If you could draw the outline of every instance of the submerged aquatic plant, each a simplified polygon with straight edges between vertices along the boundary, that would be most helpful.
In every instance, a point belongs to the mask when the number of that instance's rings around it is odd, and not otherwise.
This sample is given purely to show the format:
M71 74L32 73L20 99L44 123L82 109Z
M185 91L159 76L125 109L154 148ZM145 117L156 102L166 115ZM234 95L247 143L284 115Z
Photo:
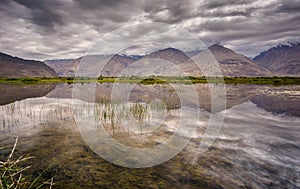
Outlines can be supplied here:
M15 159L13 157L15 151L17 146L18 138L18 136L15 141L14 145L7 159L3 161L0 161L0 188L3 189L9 189L14 188L12 189L33 188L40 188L48 185L50 189L52 188L54 184L53 177L47 181L42 183L38 185L37 182L41 174L36 178L32 181L26 177L24 176L24 172L31 167L30 165L24 166L23 163L24 163L33 158L34 157L28 156L20 156L19 158ZM4 149L3 147L0 149Z
M135 118L140 121L143 121L144 120L147 113L148 113L147 110L147 106L145 104L141 103L136 103L130 106L130 112L133 116Z

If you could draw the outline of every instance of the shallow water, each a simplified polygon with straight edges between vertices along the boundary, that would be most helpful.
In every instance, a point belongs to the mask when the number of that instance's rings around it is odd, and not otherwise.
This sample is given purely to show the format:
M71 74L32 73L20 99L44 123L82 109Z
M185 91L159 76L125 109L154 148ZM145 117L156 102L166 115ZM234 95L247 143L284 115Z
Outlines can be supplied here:
M194 85L199 98L199 106L188 104L192 111L200 111L199 118L195 121L194 116L185 116L186 130L178 130L178 123L181 119L182 111L179 93L188 93L183 86L177 85L184 90L177 91L171 90L170 86L158 85L139 85L133 88L128 102L113 102L109 99L113 84L98 84L95 90L96 101L81 99L72 99L72 86L67 84L60 84L47 94L49 87L45 86L46 92L29 98L25 94L22 100L11 102L9 98L10 94L6 94L0 107L0 146L5 146L0 155L1 159L8 155L16 137L20 139L15 155L28 154L36 157L29 162L33 166L27 173L28 177L34 178L46 169L41 178L41 182L49 178L54 177L56 188L186 188L300 188L300 86L283 86L227 85L227 110L211 113L217 116L225 113L225 119L222 128L212 146L205 153L200 153L199 145L204 136L209 119L211 102L208 86L201 84ZM191 139L187 147L174 157L161 164L146 168L134 169L115 165L103 159L94 152L96 148L86 143L86 139L82 137L81 129L101 132L98 127L104 128L108 135L120 143L133 148L147 148L162 144L176 132L179 140ZM134 158L134 161L127 161L123 164L134 166L139 160ZM111 153L106 145L99 147L100 150ZM126 160L125 156L113 157L121 162ZM143 159L148 159L156 154L144 154ZM79 118L84 121L84 127L78 125ZM89 88L89 85L82 85L82 89ZM123 84L129 88L131 84ZM40 87L35 89L41 91Z

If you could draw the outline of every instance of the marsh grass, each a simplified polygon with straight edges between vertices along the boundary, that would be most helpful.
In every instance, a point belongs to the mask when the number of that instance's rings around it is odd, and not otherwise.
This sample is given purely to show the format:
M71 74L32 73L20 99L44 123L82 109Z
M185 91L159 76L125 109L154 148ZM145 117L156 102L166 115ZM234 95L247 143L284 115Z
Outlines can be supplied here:
M140 130L144 130L145 125L153 124L154 119L157 119L158 116L163 115L169 113L167 106L162 103L162 101L144 102L132 102L128 103L124 102L109 102L102 100L98 100L94 107L95 108L94 112L95 124L96 127L103 127L107 131L113 136L117 133L130 133L130 131L139 128Z
M74 112L74 108L72 104L61 104L59 100L54 100L48 103L42 104L37 104L29 100L29 101L17 102L5 105L0 107L0 132L6 131L10 132L11 130L16 129L22 127L38 125L44 126L45 125L52 121L56 121L61 120L63 121L71 118Z

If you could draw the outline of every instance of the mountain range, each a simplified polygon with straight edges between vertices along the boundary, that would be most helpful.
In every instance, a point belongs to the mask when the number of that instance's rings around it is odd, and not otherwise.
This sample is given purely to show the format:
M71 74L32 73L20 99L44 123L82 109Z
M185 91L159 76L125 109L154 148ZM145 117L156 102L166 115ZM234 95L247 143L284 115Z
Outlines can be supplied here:
M205 58L207 51L211 54L213 58L218 64L224 76L233 77L245 76L249 77L262 76L272 76L276 75L281 76L287 75L292 76L300 76L300 43L293 43L289 45L279 45L259 54L253 60L228 48L218 45L214 45L210 47L205 51L201 51L193 56L189 56L177 49L173 48L169 48L158 50L143 56L130 56L117 54L108 56L104 55L89 55L73 59L61 59L47 60L43 62L31 60L27 60L0 53L0 77L53 77L57 76L74 77L79 67L85 68L87 72L98 73L99 65L101 65L101 75L106 76L117 76L129 67L133 73L138 73L138 71L150 65L150 69L149 73L158 73L164 75L176 75L176 69L184 70L186 75L195 76L203 76L202 71L194 61L201 62L205 65ZM166 62L170 63L164 66L160 66ZM96 64L101 61L103 64Z
M156 73L156 72L165 75L172 75L172 72L177 74L176 67L184 71L187 75L196 76L203 76L202 70L200 68L194 61L196 59L201 62L201 52L196 55L190 57L176 48L165 48L167 49L162 49L143 56L135 57L123 55L113 55L107 62L102 70L101 75L106 76L116 76L127 67L133 63L140 64L140 68L138 65L133 65L135 70L131 70L132 73L138 73L138 70L145 66L144 62L151 60L151 63L154 68L151 67L151 72ZM219 45L214 45L208 48L208 49L218 63L223 75L231 77L246 76L250 77L257 76L271 76L272 74L269 70L259 65L248 57L237 53L229 49ZM54 69L61 76L74 76L82 57L70 60L46 60L45 63ZM166 67L163 71L161 67L157 67L157 64L165 63L161 60L174 64L174 66ZM102 61L102 57L99 60L100 63ZM158 72L154 69L160 70ZM207 55L203 53L205 57ZM149 75L155 75L154 73Z

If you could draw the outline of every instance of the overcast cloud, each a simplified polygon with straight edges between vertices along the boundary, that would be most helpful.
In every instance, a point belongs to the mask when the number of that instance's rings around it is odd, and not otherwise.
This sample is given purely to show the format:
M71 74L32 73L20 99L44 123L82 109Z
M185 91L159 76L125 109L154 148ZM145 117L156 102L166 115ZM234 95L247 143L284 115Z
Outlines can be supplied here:
M16 56L33 59L72 58L81 56L98 40L105 34L123 26L151 22L159 22L182 28L198 36L207 46L218 43L251 57L255 56L260 52L281 43L300 41L300 0L226 0L222 1L216 0L120 0L13 0L0 0L0 51ZM145 37L138 27L127 39L127 43L133 38ZM126 41L119 40L121 44ZM183 39L178 35L178 40Z

